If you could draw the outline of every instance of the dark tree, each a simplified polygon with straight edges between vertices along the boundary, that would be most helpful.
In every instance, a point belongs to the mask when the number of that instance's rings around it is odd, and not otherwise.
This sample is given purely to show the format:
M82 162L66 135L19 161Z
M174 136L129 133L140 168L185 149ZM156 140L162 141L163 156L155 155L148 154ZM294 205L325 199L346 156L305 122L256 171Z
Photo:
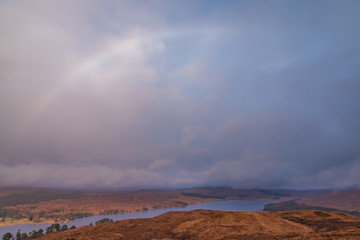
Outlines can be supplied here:
M21 234L19 229L16 234L16 240L21 240Z
M53 227L57 232L60 231L60 225L58 223L54 223L56 224L53 224Z
M65 231L68 230L68 226L66 224L61 227L61 231Z
M27 233L22 233L21 235L21 239L27 239L28 237Z
M11 240L12 236L13 235L9 232L8 232L4 234L2 238L2 240Z
M44 233L43 229L39 229L37 232L37 237L40 237L44 235Z
M53 230L52 226L50 226L46 228L46 232L47 234L53 232Z
M76 227L77 226L73 225L69 228L71 229L75 229Z
M108 218L103 218L103 219L96 221L95 225L96 224L97 225L105 223L109 223L113 222L113 220Z
M30 237L32 238L36 238L37 236L37 231L35 230L34 229L31 233Z

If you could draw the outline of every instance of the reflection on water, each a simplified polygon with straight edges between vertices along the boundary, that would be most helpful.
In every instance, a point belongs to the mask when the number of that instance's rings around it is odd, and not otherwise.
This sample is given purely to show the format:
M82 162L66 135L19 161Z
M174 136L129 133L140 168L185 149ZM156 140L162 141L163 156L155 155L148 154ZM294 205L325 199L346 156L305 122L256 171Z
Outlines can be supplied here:
M97 221L104 218L110 218L114 220L114 221L119 220L131 219L140 218L149 218L157 216L167 212L174 211L186 211L200 209L216 210L227 211L231 211L248 212L261 211L266 204L275 202L263 201L243 201L234 200L230 201L224 201L205 203L203 204L191 205L181 208L172 208L151 210L144 212L135 212L119 214L109 215L100 215L83 218L60 224L60 225L65 224L69 227L73 225L77 227L88 225ZM52 224L27 224L23 225L19 225L9 226L0 227L0 238L7 232L11 232L12 234L16 234L17 230L28 233L34 230L39 230L40 228L45 229Z

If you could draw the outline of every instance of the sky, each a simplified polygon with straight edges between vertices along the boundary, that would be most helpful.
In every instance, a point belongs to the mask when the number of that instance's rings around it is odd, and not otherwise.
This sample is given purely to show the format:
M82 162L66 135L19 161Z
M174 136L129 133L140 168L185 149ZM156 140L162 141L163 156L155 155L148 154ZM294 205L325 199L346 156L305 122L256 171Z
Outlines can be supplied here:
M1 0L0 5L0 186L37 186L42 187L126 189L131 188L177 188L199 186L230 186L238 188L283 188L304 189L360 187L360 0L276 1L243 1L154 0L150 1L72 0L55 1Z

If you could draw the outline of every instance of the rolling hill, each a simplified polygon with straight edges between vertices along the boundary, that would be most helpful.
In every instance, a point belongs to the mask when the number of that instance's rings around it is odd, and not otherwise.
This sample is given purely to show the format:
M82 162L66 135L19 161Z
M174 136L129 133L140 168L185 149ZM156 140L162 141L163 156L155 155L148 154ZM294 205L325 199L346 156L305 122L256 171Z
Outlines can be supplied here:
M194 210L196 211L178 212L170 212L151 219L140 219L126 220L103 224L91 227L87 226L67 231L47 234L38 240L83 240L100 239L104 240L111 239L123 240L146 239L152 240L156 239L171 240L190 239L194 240L247 239L348 239L360 239L360 218L341 213L306 210L288 212L266 213L259 212L253 213L229 212L205 210Z

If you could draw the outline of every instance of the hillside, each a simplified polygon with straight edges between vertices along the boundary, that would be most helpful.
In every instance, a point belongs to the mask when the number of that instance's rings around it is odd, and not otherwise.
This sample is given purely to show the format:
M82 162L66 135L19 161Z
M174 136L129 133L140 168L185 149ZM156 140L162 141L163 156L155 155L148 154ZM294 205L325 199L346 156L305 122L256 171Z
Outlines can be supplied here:
M298 201L297 202L302 204L311 205L323 206L325 207L338 209L350 211L355 211L360 212L360 190L358 189L356 190L350 190L334 191L327 193L313 196L305 197Z
M201 239L215 240L220 239L360 239L360 218L340 213L309 210L296 211L290 212L264 213L259 212L253 213L229 212L203 210L197 210L185 212L170 212L154 218L148 219L138 219L118 221L113 223L108 223L92 227L88 226L62 232L52 233L39 238L39 240L83 240L100 239L104 240L109 239L127 240L140 239L161 239L165 240L186 239L200 240Z
M274 212L281 211L289 211L309 209L315 210L340 212L360 217L360 190L350 190L342 191L336 190L327 193L309 196L296 199L284 200L274 203L265 205L264 211Z

